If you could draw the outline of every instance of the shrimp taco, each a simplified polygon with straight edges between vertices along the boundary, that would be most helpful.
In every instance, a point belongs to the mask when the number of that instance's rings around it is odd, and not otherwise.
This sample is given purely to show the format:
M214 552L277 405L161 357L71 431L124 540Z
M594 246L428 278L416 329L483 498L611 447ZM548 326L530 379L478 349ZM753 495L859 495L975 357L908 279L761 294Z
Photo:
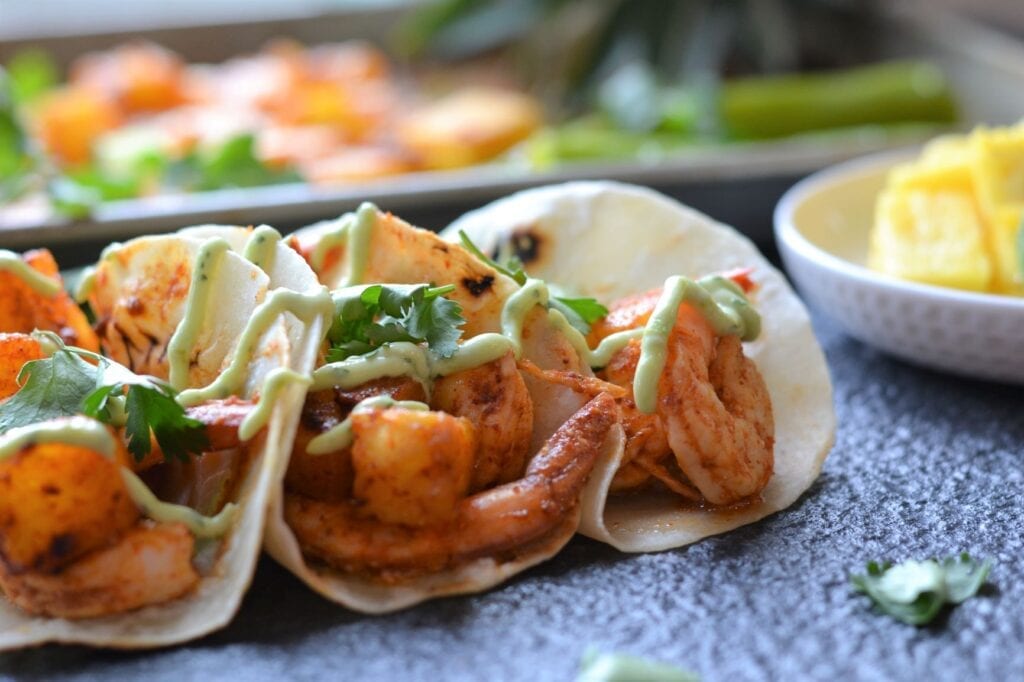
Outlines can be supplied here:
M382 614L437 596L482 591L555 554L577 532L583 490L599 460L618 451L621 434L611 397L603 393L603 384L579 375L572 389L546 378L545 371L578 369L578 355L541 305L522 297L517 281L462 246L454 245L366 204L353 214L299 231L289 241L331 290L336 312L303 410L295 446L270 508L265 546L273 556L321 594L354 610Z
M233 616L250 581L260 549L267 498L279 460L293 441L301 401L331 307L329 296L305 263L268 228L240 232L230 227L230 234L181 234L140 238L108 248L80 291L96 318L95 332L65 292L55 268L37 267L32 255L0 254L0 275L26 297L13 303L5 286L0 305L0 461L0 645L0 650L55 641L130 649L166 645L199 637L226 624ZM26 306L38 311L10 313Z
M514 255L534 277L548 278L574 295L592 297L608 305L594 307L586 344L578 347L598 378L623 389L615 400L625 435L614 457L601 463L586 491L581 532L628 552L654 551L681 546L755 521L793 504L817 477L834 438L835 421L828 370L805 309L782 277L749 241L731 229L650 190L608 182L584 182L524 191L459 218L444 234L452 241L466 235L488 253Z

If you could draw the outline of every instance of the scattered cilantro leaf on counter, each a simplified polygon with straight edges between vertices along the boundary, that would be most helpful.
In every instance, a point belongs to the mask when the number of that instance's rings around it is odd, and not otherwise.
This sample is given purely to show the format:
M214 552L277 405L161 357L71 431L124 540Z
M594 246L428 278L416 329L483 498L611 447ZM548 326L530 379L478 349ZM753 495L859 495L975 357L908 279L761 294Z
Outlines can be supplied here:
M326 360L336 362L351 356L369 353L385 344L396 342L427 343L428 347L442 357L450 357L455 353L464 322L459 304L444 297L454 289L454 285L435 287L427 285L377 285L367 286L357 295L335 298L337 314L328 335L331 345Z
M203 424L187 415L184 409L175 401L173 389L157 378L135 374L126 368L98 355L79 348L64 346L55 335L47 335L51 340L56 339L57 348L50 357L26 363L19 375L20 390L0 405L0 432L58 417L82 414L115 426L124 426L129 439L127 447L138 462L151 451L150 433L155 437L166 459L186 457L188 453L201 453L208 443ZM98 364L91 364L86 358L94 359Z
M582 297L565 297L552 294L549 300L549 308L560 311L566 318L569 324L585 335L589 332L592 324L608 314L608 309L595 299ZM459 230L459 236L462 245L479 259L499 272L511 278L522 287L529 278L520 259L514 256L507 258L504 265L487 256L469 237L464 230Z
M973 559L965 552L958 557L950 557L943 560L908 561L898 564L870 562L865 575L852 575L851 580L856 590L867 595L881 611L905 623L913 625L924 625L931 622L946 605L956 605L975 595L986 581L991 568L991 562L987 560L980 562Z
M671 665L639 657L614 653L603 654L593 648L585 652L580 664L580 670L575 682L635 682L641 680L645 682L699 682L699 676Z

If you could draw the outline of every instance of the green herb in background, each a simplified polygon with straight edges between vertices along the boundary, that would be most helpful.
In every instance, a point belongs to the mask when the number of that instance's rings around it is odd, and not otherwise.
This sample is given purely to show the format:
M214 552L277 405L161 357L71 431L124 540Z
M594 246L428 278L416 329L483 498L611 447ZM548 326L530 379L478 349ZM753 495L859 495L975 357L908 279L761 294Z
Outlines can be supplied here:
M699 677L695 674L670 665L638 657L614 653L601 654L596 648L590 648L582 657L579 674L575 682L699 682Z
M44 51L36 49L28 49L16 53L6 65L13 100L20 106L29 104L43 94L57 86L59 82L59 73L56 65L51 55Z
M0 68L0 203L10 201L22 195L31 185L31 176L37 165L36 160L31 152L30 143L16 109L12 82L4 70Z
M905 623L913 625L924 625L930 623L946 605L956 605L975 595L986 581L991 568L991 562L987 560L980 562L974 560L965 552L958 557L951 557L944 560L908 561L898 564L869 562L866 575L852 575L851 580L855 589L867 595L881 611Z

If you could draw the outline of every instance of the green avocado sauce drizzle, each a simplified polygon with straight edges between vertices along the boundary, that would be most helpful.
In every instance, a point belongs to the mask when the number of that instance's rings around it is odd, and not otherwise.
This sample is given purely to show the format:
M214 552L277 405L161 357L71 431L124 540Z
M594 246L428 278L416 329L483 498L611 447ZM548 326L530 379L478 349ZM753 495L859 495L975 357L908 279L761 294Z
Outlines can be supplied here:
M325 287L315 293L307 294L280 288L273 290L255 310L237 342L229 364L214 381L205 387L183 390L176 396L180 405L190 406L213 399L225 398L237 392L244 384L248 367L257 352L261 338L283 312L289 312L307 325L317 318L322 318L327 322L334 311L332 300ZM179 326L178 332L190 321L187 315Z
M747 300L741 288L729 279L719 276L712 276L696 281L680 276L673 276L666 281L662 294L643 331L640 356L633 384L635 402L640 412L651 415L656 410L658 382L666 364L668 336L674 327L680 305L687 303L694 307L709 323L717 336L738 335L744 341L754 340L760 334L760 317Z
M92 265L83 269L78 281L74 295L75 302L84 303L91 294L95 286L97 270L100 264L111 260L116 252L123 244L120 242L112 242L104 248L96 265Z
M355 213L349 213L334 221L334 226L321 236L310 257L310 264L317 273L322 273L328 253L333 249L347 244L346 252L348 273L344 286L359 284L364 278L367 265L372 234L380 211L373 203L363 202Z
M0 249L0 271L6 271L11 273L26 284L34 291L43 296L52 297L59 293L62 287L60 281L35 270L16 253L5 249Z
M312 383L312 379L287 368L279 367L268 373L264 381L256 408L243 419L238 431L239 438L244 442L254 437L268 422L274 407L279 400L282 392L292 385L297 385L309 388Z
M215 238L204 243L197 254L192 274L184 313L167 346L167 356L169 368L169 383L176 390L181 391L188 384L188 374L192 351L206 315L209 301L219 269L227 252L231 250L230 244L222 238Z
M113 459L117 449L114 435L101 423L85 417L72 417L12 429L0 437L0 461L12 456L29 447L44 443L60 443L83 447L101 454L109 459ZM138 476L126 467L121 467L121 474L131 498L149 518L161 522L181 522L198 538L213 538L222 536L234 521L238 511L238 506L230 502L216 516L207 517L186 506L160 501Z
M273 268L278 245L283 236L275 229L266 225L261 225L254 230L246 243L243 253L243 257L268 274Z
M393 408L418 411L427 411L431 408L426 404L418 401L396 401L389 396L381 395L365 399L356 404L347 418L334 427L310 440L307 446L307 453L311 455L321 455L339 451L349 447L354 439L352 428L352 416L359 413L363 413L379 409Z

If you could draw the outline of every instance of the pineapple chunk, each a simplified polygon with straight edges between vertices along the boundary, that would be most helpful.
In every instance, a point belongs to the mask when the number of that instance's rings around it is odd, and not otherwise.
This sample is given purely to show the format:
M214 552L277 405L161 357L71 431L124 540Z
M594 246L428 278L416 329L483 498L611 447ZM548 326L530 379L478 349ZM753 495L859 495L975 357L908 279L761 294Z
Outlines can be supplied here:
M919 282L977 291L987 291L992 278L992 265L987 255L983 225L970 192L957 191L885 190L880 197L876 209L875 229L871 233L868 266L890 275Z
M1000 293L1019 295L1024 295L1024 279L1020 267L1020 254L1018 246L1022 220L1024 216L1024 204L1006 204L996 209L989 221L989 231L995 268L995 290Z
M969 164L971 156L971 145L969 139L961 135L950 134L937 137L926 144L922 152L921 161L926 164L935 165Z
M943 157L930 160L923 159L918 162L900 164L891 171L888 181L889 187L899 190L950 191L969 194L973 192L974 183L971 166L967 159L951 158Z
M983 211L990 216L994 216L1000 206L1007 204L1024 204L1024 127L1018 127L989 130L982 128L977 129L970 138L973 155L972 168L979 200Z

